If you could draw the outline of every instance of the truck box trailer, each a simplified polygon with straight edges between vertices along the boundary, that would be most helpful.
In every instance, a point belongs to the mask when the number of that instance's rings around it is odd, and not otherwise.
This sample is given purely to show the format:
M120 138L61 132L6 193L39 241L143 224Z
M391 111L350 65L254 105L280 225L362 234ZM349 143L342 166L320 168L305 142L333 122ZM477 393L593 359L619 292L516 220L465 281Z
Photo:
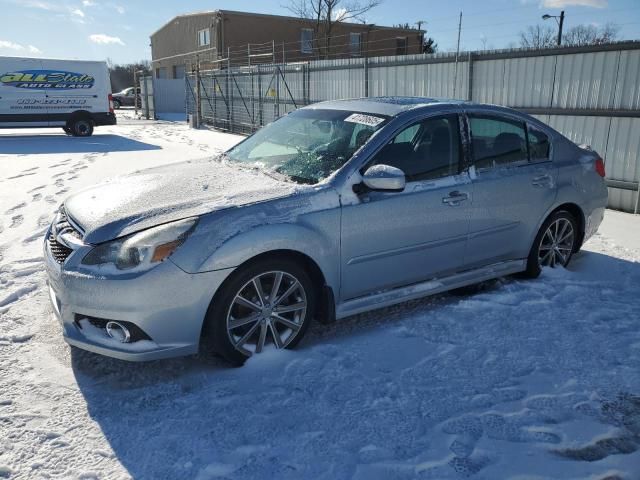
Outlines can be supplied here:
M61 127L67 134L80 137L92 135L94 126L117 124L113 108L108 68L105 62L9 57L0 57L0 128Z

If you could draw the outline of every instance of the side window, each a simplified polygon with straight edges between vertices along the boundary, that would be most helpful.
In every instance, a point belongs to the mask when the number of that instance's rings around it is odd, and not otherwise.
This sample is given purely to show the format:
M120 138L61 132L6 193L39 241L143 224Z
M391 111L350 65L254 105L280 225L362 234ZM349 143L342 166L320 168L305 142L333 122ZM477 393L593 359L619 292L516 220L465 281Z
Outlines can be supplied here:
M404 143L411 143L415 137L420 127L419 123L405 129L393 139L392 143L397 143L395 144Z
M374 160L374 164L386 164L400 169L405 173L408 182L435 179L452 175L458 173L460 154L461 153L458 115L448 115L442 117L430 118L404 129L377 154Z
M530 162L537 162L549 160L550 144L548 136L544 133L531 126L528 126L528 136L529 146Z
M520 164L528 162L528 158L526 138L524 123L504 118L489 116L471 115L469 118L472 140L474 166L479 169Z

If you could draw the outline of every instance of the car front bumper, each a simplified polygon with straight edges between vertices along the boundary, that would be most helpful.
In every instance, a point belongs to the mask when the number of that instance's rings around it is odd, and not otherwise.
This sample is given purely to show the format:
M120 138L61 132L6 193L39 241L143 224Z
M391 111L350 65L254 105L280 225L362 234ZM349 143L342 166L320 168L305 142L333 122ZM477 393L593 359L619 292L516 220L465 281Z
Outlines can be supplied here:
M197 353L204 319L209 305L215 293L232 269L193 274L186 273L169 260L142 274L128 276L88 274L77 266L89 249L73 252L61 266L52 255L47 241L45 239L44 254L50 297L54 311L62 326L64 339L69 344L88 351L128 361L146 361ZM90 319L104 321L118 321L136 325L148 338L123 344L107 335L106 330L88 323Z

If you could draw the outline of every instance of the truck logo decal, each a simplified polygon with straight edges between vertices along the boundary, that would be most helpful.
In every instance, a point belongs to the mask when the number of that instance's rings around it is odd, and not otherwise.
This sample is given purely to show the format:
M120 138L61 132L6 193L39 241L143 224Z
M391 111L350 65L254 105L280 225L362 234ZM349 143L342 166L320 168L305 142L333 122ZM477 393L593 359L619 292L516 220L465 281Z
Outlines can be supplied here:
M41 89L45 88L56 89L87 89L93 87L95 80L93 76L86 74L72 72L53 70L24 70L22 71L8 72L0 76L0 82L6 86L12 86L17 88L34 89Z

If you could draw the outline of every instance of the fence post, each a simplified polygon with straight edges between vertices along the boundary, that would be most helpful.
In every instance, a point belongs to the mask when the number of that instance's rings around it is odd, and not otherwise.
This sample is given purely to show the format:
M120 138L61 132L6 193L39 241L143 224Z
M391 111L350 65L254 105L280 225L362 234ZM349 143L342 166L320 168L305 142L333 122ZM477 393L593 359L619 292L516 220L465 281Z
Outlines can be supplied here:
M216 75L215 70L209 73L211 77L212 82L211 83L213 94L213 101L214 99L213 108L214 108L213 115L213 124L215 129L217 126L217 106L218 102L217 97L217 91L216 86L219 85Z
M274 66L275 69L274 72L276 75L275 98L274 97L275 109L275 116L274 120L277 119L280 115L280 99L279 95L280 85L280 75L279 66L275 65Z
M200 66L199 55L196 55L196 125L199 129L201 122L202 118L201 101L201 87Z
M468 55L468 87L467 100L471 101L472 100L473 78L473 56L471 50Z
M231 96L229 92L230 86L230 49L228 46L227 57L227 66L226 85L225 87L227 99L227 126L230 132L233 132L232 115L231 100Z
M365 97L369 97L369 66L368 57L364 57L364 95Z
M258 126L261 127L263 126L263 103L262 80L262 69L260 65L258 65L258 99L259 119Z
M138 116L138 98L139 96L141 100L142 99L141 94L141 89L139 85L138 84L138 78L137 73L136 66L133 67L134 83L134 106L135 118L139 117ZM152 70L152 76L153 74L153 68Z

